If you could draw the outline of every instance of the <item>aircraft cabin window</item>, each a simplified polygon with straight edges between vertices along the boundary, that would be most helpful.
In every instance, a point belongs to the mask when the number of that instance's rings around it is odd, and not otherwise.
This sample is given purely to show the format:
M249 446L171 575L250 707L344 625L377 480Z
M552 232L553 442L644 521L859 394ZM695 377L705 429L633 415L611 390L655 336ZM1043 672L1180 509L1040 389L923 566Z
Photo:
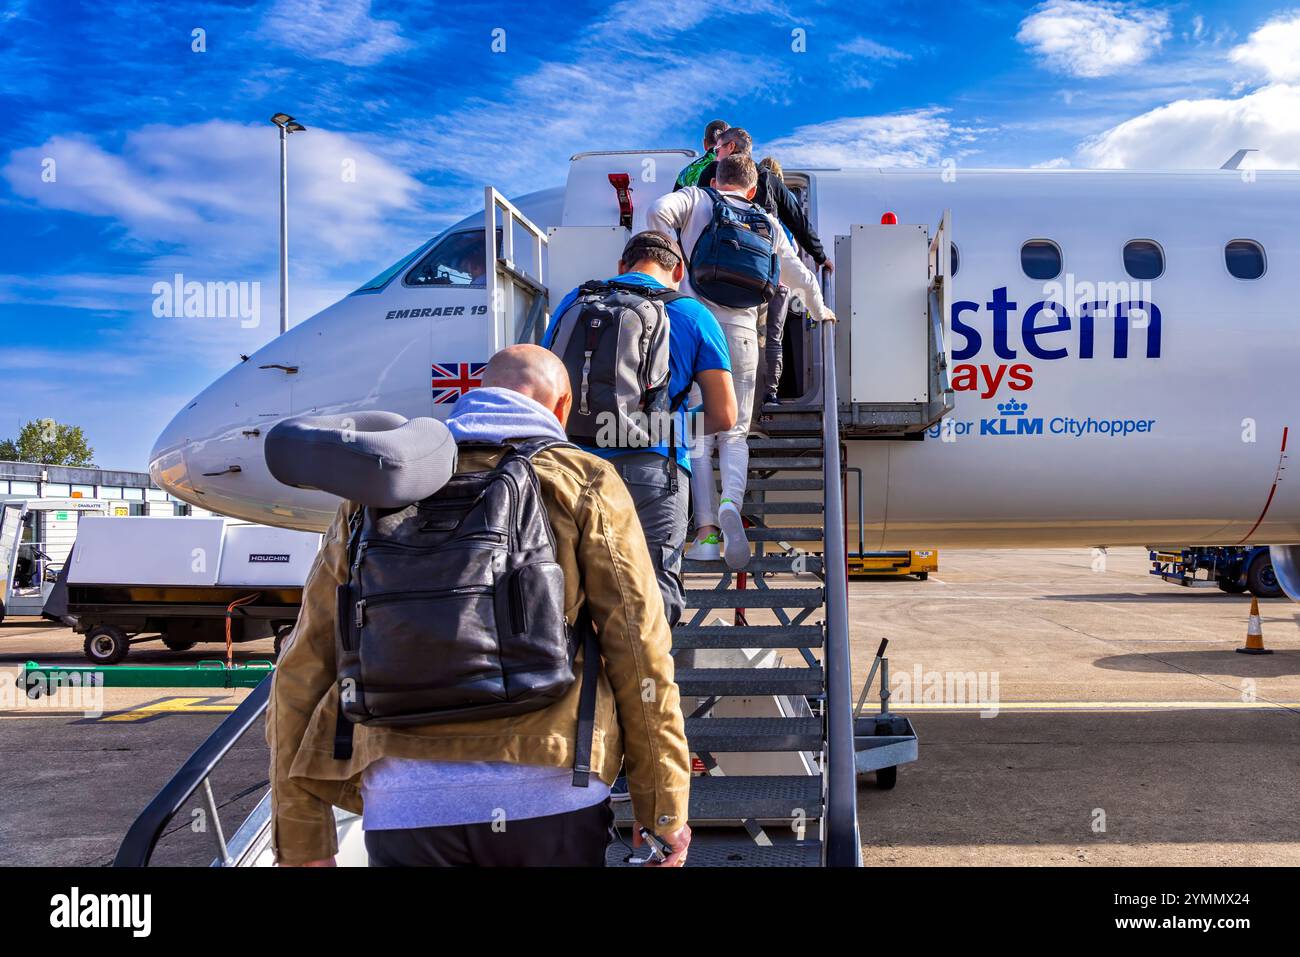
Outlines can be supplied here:
M1228 271L1233 277L1243 280L1256 280L1263 276L1266 268L1264 250L1259 243L1248 240L1235 240L1225 245L1225 261Z
M456 287L485 288L486 254L483 229L453 233L442 239L406 276L403 283L409 287Z
M1060 248L1053 242L1046 240L1030 240L1021 247L1021 265L1026 276L1032 280L1047 281L1056 278L1062 271L1062 256Z
M1165 264L1163 252L1159 244L1149 240L1132 240L1125 245L1123 251L1124 267L1129 276L1137 280L1154 280L1164 273Z
M950 262L949 267L951 276L956 276L960 267L960 255L958 246L954 243L950 243Z

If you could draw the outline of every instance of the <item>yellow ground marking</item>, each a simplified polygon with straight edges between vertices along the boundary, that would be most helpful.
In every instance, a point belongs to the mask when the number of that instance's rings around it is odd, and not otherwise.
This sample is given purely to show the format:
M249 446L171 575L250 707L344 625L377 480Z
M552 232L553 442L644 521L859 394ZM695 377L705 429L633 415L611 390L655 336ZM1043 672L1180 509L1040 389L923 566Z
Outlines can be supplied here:
M144 705L128 711L105 715L97 720L105 722L130 722L148 719L168 714L185 713L191 714L214 713L228 713L235 710L236 704L213 704L219 697L174 697Z

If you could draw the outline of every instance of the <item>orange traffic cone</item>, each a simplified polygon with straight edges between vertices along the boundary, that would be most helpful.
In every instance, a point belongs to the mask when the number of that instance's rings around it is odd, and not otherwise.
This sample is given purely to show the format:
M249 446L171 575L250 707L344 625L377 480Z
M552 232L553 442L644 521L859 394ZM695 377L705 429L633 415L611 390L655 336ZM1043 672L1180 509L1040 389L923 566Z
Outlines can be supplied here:
M1271 654L1272 650L1264 648L1258 602L1257 598L1252 596L1246 641L1246 645L1235 650L1239 653L1255 655Z

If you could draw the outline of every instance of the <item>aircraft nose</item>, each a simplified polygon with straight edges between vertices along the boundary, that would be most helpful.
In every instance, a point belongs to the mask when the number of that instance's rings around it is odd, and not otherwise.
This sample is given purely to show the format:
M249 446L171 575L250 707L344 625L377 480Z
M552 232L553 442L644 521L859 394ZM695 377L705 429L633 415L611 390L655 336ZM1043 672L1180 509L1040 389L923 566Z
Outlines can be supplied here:
M156 440L149 458L149 472L153 483L170 494L193 504L195 498L191 476L189 472L186 453L190 440L191 411L196 403L192 402L177 413Z

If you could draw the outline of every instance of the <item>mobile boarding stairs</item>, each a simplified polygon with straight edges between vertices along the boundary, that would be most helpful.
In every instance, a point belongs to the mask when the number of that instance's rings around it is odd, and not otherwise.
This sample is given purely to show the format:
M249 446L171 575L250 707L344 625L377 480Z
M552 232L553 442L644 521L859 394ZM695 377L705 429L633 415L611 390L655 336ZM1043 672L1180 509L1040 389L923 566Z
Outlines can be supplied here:
M856 795L860 749L877 744L884 761L907 750L911 726L894 714L855 719L847 603L843 436L907 438L932 426L953 408L947 358L949 221L946 213L932 238L925 226L853 226L849 236L837 237L834 306L841 322L816 327L793 315L786 328L806 331L807 390L801 398L764 413L751 442L750 474L744 509L755 557L736 574L720 562L683 561L688 610L672 634L687 736L695 764L688 812L695 833L686 866L859 866L861 857ZM498 302L494 349L512 341L536 341L545 325L546 299L557 301L581 273L570 258L580 253L588 261L612 261L630 233L625 227L562 227L543 234L492 188L487 190L490 302ZM263 866L271 864L269 790L229 839L225 836L208 777L245 732L262 726L271 680L253 690L135 820L116 857L117 866L146 866L168 823L199 795L214 826L215 866ZM615 804L618 839L611 843L606 864L623 865L647 856L634 844L631 803ZM359 818L338 810L340 865L367 863ZM541 263L548 243L554 280L548 291L540 266L520 267L513 237L523 227L532 263ZM779 650L795 652L793 667L776 656Z

